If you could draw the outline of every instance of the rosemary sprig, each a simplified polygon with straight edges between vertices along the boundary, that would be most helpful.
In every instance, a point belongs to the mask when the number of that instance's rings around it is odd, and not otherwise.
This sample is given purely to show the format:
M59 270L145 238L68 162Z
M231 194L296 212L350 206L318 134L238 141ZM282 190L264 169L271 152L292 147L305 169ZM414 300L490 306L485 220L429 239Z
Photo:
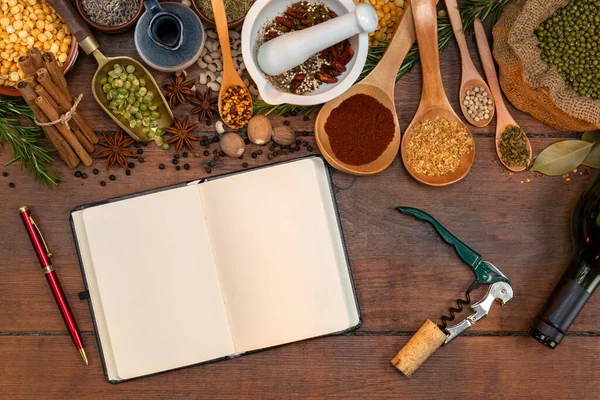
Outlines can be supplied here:
M33 125L34 117L32 112L23 100L12 100L0 98L0 147L7 143L12 153L13 157L5 166L12 164L13 162L20 161L22 171L23 168L29 169L30 175L35 176L38 181L42 184L51 187L56 186L60 180L58 176L58 172L50 168L50 166L54 160L50 155L53 150L42 146L38 141L42 138L42 134L39 128ZM32 124L31 126L23 126L19 120L19 116Z
M491 15L493 24L497 21L502 10L509 0L463 0L459 6L459 10L461 17L465 33L470 35L473 31L473 24L476 17L484 21ZM359 77L359 80L367 76L374 68L378 64L386 50L387 44L383 42L375 46L370 46L365 65ZM440 51L445 50L453 36L453 31L448 17L446 16L438 16L438 47ZM419 54L416 42L408 53L396 76L397 80L409 73L412 69L419 61ZM290 112L299 108L288 104L283 104L278 106L269 106L269 113L277 110L279 115L279 110L286 109L280 115L286 112Z
M263 113L264 115L268 115L274 112L280 116L292 114L302 114L307 115L311 113L317 106L299 106L288 104L273 105L269 104L262 100L253 100L253 111L254 115Z

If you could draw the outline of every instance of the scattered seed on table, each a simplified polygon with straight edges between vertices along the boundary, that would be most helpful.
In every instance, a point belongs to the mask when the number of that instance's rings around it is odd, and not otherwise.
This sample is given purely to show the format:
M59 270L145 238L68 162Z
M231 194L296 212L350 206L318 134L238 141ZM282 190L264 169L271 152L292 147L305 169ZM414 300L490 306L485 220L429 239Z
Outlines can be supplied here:
M143 148L142 150L141 148L137 150L137 154L141 155L142 153L143 155L144 150L143 152Z
M214 167L216 165L214 161L209 161L207 165L210 167Z
M128 168L132 169L133 167L134 169L135 165L133 162L129 162L128 164Z
M206 167L205 170L207 173L211 173L212 169L210 167Z
M295 142L295 145L300 145L301 144L301 140L297 139Z
M259 155L262 155L263 154L262 150L258 150L256 153Z
M215 155L213 159L214 161L218 161L220 158L221 157L217 154L218 155Z
M111 174L109 177L109 180L114 181L116 180L116 176Z
M302 136L306 136L305 137L309 135L307 131L303 131L305 132L302 132Z
M242 163L242 167L245 168L249 167L248 166L248 164L249 163L246 162Z
M286 148L283 152L284 155L288 155L289 154L289 150L287 149Z
M302 145L303 147L307 147L308 143L307 141L302 141Z
M313 151L313 147L309 145L308 147L307 145L307 149L310 153L311 152Z
M282 122L284 123L283 124L287 126L291 125L290 124L290 121L286 120Z
M164 166L166 165L162 163L160 164L159 165L159 169L163 170L167 167Z
M172 159L172 161L171 161L173 165L177 165L178 164L178 160L176 159Z
M3 177L8 177L9 173L8 175L8 172L4 171L2 174Z
M176 171L180 171L181 169L182 168L178 165L176 166L175 167Z
M129 176L131 175L131 170L126 170L125 173L128 177Z
M209 156L210 154L211 153L207 150L206 150L203 152L204 156Z
M214 143L218 143L220 139L219 140L219 136L215 136L212 138L212 142Z
M273 159L274 155L273 157L273 154L268 154L267 157L269 160Z
M218 149L214 149L212 154L214 155L218 154L219 150Z
M99 174L99 170L95 168L94 168L92 172L93 172L94 175L98 175Z
M175 154L174 157L175 159L179 159L180 157L180 155L179 154Z
M76 171L74 174L75 177L80 178L82 176L82 172L80 171Z
M194 155L194 157L198 158L202 155L198 152L195 152Z
M139 163L144 163L144 158L143 157L139 157L138 160Z
M10 189L11 188L15 188L16 187L15 183L11 182L9 184Z
M251 144L250 143L250 142L249 138L245 137L247 138L244 138L244 143L247 145Z
M139 149L140 147L141 149L142 144L138 142L137 141L134 145L134 147Z
M142 145L143 147L147 147L148 146L148 142L144 142Z
M220 157L224 157L226 155L223 151L219 151L219 155Z
M188 153L187 152L183 152L182 155L184 158L188 158Z
M255 152L251 154L251 156L254 160L255 159L258 157L257 152L256 154Z
M186 163L185 165L184 163L184 168L185 170L189 170L190 169L190 165Z
M104 181L100 181L100 186L104 187L105 185L106 187L106 182Z

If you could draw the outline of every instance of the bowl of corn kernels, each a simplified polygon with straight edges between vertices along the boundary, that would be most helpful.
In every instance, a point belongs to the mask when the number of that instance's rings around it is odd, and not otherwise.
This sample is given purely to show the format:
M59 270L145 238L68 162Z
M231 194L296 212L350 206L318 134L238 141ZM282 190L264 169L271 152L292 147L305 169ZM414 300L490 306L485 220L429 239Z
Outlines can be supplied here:
M25 77L19 66L18 59L26 54L31 48L37 48L42 52L52 52L65 72L73 66L78 54L78 45L66 24L46 0L0 0L0 95L17 97L21 95L16 88L17 83Z
M378 26L374 32L369 33L369 46L376 46L380 44L380 42L389 42L391 39L397 25L401 19L406 7L408 0L353 0L355 4L366 3L371 4L376 10L378 17Z

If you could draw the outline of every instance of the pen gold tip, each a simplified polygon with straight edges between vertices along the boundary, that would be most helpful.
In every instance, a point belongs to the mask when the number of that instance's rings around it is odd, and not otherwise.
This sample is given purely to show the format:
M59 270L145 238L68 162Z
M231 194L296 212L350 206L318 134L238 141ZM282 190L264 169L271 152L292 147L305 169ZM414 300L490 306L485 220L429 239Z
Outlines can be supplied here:
M22 213L30 209L29 208L27 205L23 205L25 206L18 207L20 208L18 209L20 213Z
M87 357L85 352L83 348L79 350L80 353L82 358L86 365L89 365Z

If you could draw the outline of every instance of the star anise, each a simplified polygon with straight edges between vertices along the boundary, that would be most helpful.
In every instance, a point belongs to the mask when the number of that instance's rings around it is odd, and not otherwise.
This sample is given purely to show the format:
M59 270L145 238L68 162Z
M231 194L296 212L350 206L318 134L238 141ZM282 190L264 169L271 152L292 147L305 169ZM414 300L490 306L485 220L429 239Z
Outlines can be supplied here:
M163 129L167 133L173 135L163 142L170 144L175 144L175 153L179 153L182 149L184 145L188 149L193 152L194 148L192 141L201 141L203 138L192 133L199 125L198 123L191 125L189 124L187 115L183 121L175 119L173 127Z
M209 87L206 92L202 94L198 91L196 92L196 96L190 99L191 103L197 107L191 110L191 114L199 114L199 120L201 121L206 120L213 121L215 117L215 113L218 113L218 96L212 96L213 92Z
M93 156L100 158L107 158L107 171L117 163L122 166L125 170L129 170L127 163L126 157L137 157L137 155L128 148L135 142L131 137L124 138L123 130L120 128L114 136L104 134L104 142L99 143L103 148Z
M192 89L194 85L194 79L186 80L183 73L178 76L171 76L171 82L163 85L162 87L166 92L166 96L169 102L169 105L173 108L179 104L187 104L187 96L194 96L194 90Z

